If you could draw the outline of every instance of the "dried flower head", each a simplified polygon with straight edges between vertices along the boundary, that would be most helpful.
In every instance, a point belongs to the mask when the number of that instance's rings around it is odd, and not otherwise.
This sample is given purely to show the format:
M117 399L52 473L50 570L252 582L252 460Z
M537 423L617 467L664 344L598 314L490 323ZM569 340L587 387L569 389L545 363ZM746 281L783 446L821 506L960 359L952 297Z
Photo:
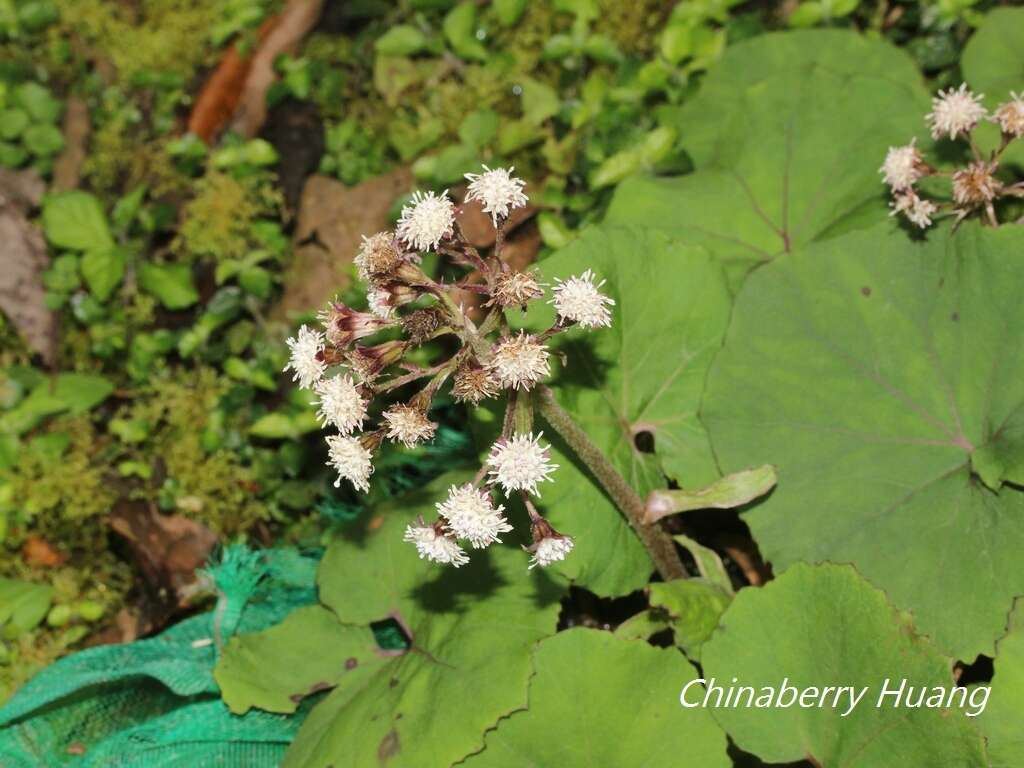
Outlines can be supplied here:
M451 236L454 226L454 206L447 196L448 190L444 190L439 197L431 191L425 194L419 191L415 192L411 199L410 204L403 207L397 227L398 236L405 242L417 250L424 251L436 249L441 240Z
M430 339L434 334L445 322L444 316L434 308L416 309L401 320L401 329L413 344L421 344Z
M954 139L971 131L986 115L986 111L981 102L983 95L977 95L970 91L965 82L957 89L951 88L944 92L940 91L932 101L932 111L925 117L930 125L932 137L936 139L946 136L950 139Z
M329 455L328 465L336 470L340 477L334 483L335 487L340 486L342 479L348 480L358 491L369 492L369 477L373 473L372 456L371 452L358 437L335 435L331 435L326 438Z
M510 307L519 306L525 308L530 301L543 297L544 292L535 275L532 271L509 271L500 273L495 280L488 305L497 304L503 307Z
M604 280L595 285L593 271L588 269L581 276L574 276L564 281L556 278L556 285L552 288L553 297L550 303L554 304L557 314L561 319L576 323L585 328L607 327L611 325L611 313L609 307L615 304L614 300L600 293L598 289L604 285Z
M469 561L464 551L453 538L448 535L439 521L431 525L426 525L420 517L415 525L411 524L407 526L403 540L414 544L421 559L426 559L443 564L450 564L457 568Z
M363 398L356 384L348 374L325 378L316 384L315 390L319 398L318 417L323 425L331 425L343 435L348 435L360 428L367 415L367 400Z
M498 393L498 385L488 369L475 365L464 365L457 370L454 377L452 389L452 395L456 401L476 405L483 400L495 397Z
M1011 92L1010 100L998 106L992 118L994 122L998 123L1004 135L1019 138L1024 136L1024 96Z
M361 248L354 259L360 278L365 281L371 281L389 275L403 262L403 258L395 243L395 236L393 232L382 232L368 237L363 236Z
M386 436L390 439L411 448L418 443L432 440L436 430L437 424L429 420L423 410L416 406L404 404L397 404L385 411L383 417L386 427Z
M300 327L296 337L288 339L286 343L290 350L290 358L284 369L294 371L293 380L298 382L300 387L307 389L312 388L323 376L327 367L322 355L325 338L323 333L311 329L304 325Z
M489 493L485 490L477 489L471 483L460 486L451 485L447 500L436 505L439 514L447 520L448 528L457 537L467 539L474 548L484 548L494 542L501 542L499 534L513 530L503 515L504 509L502 505L495 506Z
M996 164L981 161L972 163L965 168L954 173L953 178L953 199L960 206L969 207L982 205L993 200L999 191L1000 185L993 175L996 168Z
M894 216L902 213L911 223L922 229L929 227L932 223L932 218L938 211L938 206L928 200L922 199L912 190L908 190L895 196L891 205L893 209L890 215Z
M889 185L893 191L902 191L909 188L924 175L925 166L920 151L915 145L916 140L912 140L910 144L899 147L890 147L883 164L879 170L883 175L885 183Z
M572 550L574 546L573 539L560 533L555 529L528 504L531 520L531 527L532 545L524 548L532 555L528 569L538 566L545 567L555 562L563 560Z
M484 174L466 173L465 178L470 182L465 199L467 201L475 200L480 202L484 212L491 215L493 225L497 228L499 218L506 218L512 210L526 205L528 199L524 192L525 182L511 175L514 168L498 168L491 170L484 164Z
M543 433L534 434L517 434L507 439L501 438L492 446L487 462L491 480L501 486L506 495L513 491L525 491L538 496L537 483L551 479L550 476L559 466L550 462L550 446L542 446L539 441Z
M506 388L529 390L541 380L551 374L548 359L549 353L544 344L524 331L520 331L518 335L506 337L497 343L492 350L488 367L499 385Z

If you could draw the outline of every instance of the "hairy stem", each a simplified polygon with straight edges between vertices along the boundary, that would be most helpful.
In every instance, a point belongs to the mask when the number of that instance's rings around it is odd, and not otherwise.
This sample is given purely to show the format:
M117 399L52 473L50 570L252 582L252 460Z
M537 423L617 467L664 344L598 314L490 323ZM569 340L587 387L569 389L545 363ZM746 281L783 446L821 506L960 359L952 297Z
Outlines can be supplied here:
M537 405L540 414L565 441L589 469L622 512L644 545L664 580L683 578L688 575L680 559L670 536L657 525L649 525L644 522L645 507L644 502L610 462L601 450L594 445L584 431L557 402L550 388L542 386L537 389Z

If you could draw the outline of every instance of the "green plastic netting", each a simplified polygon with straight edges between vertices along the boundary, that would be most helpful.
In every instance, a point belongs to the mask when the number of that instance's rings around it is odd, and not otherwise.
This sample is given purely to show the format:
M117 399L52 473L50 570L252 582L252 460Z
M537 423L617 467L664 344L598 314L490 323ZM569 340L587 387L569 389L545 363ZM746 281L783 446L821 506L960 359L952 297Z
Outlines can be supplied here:
M212 673L218 654L218 637L223 644L235 632L256 632L279 622L294 608L315 603L314 575L317 559L286 548L257 553L237 546L227 548L221 561L206 570L219 598L213 611L183 621L157 637L123 645L96 647L61 659L33 678L0 711L0 765L4 768L32 768L68 766L119 768L243 766L254 768L278 765L313 700L307 701L295 715L285 717L252 710L244 716L232 715L222 701Z

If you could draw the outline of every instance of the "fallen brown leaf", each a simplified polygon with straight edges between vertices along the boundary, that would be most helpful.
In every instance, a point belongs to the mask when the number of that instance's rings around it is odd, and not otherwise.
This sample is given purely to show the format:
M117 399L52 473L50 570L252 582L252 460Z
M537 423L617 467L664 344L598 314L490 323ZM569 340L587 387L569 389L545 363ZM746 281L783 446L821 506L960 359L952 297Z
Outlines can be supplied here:
M254 57L241 55L237 43L230 46L219 64L202 88L187 122L187 130L209 144L217 138L235 112L241 100L245 83ZM264 21L257 34L257 38L262 42L269 34L279 18L275 16Z
M251 61L231 123L231 129L246 137L254 137L259 131L267 116L266 97L267 91L278 78L273 64L280 55L295 53L301 42L317 23L323 6L323 0L289 0L269 32L261 41Z
M67 561L68 557L43 538L35 536L29 536L22 547L22 556L25 563L31 567L50 568L58 566Z
M344 287L348 279L349 267L360 245L362 237L385 229L388 225L388 211L396 197L409 189L413 177L407 168L399 168L387 174L370 179L351 188L326 176L314 175L307 179L300 200L294 240L296 247L292 263L284 278L284 295L272 314L277 319L287 319L291 312L308 310L322 305Z
M56 343L57 321L55 315L47 308L41 274L50 265L44 238L39 230L28 221L26 214L28 210L38 205L46 186L34 171L14 172L0 169L0 290L0 311L4 312L21 334L32 350L41 356L48 366L56 361Z
M87 143L91 128L88 107L84 99L71 95L66 102L62 129L66 146L54 163L53 174L53 188L58 191L68 191L78 187L80 179L82 165L85 159Z
M195 571L204 565L217 541L215 534L200 523L180 515L163 515L149 502L122 500L114 506L109 518L110 527L126 540L150 590L156 594L168 596L175 608L184 606L190 588L196 581Z

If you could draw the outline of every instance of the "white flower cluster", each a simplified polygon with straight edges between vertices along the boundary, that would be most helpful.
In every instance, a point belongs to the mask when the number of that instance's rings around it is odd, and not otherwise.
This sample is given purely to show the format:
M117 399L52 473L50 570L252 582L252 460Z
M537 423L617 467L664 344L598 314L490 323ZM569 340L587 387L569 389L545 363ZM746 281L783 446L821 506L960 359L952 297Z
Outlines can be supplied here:
M445 192L415 192L403 210L394 232L380 232L364 238L353 261L360 278L367 283L367 311L359 311L334 300L321 312L322 332L303 325L295 338L287 340L291 355L286 367L300 386L315 392L318 420L335 432L327 437L328 464L337 472L336 487L344 480L361 492L368 492L376 453L387 440L411 448L433 439L438 425L428 417L433 398L449 379L454 400L472 405L506 392L510 417L514 408L532 407L528 394L551 374L547 339L570 328L596 329L610 327L615 301L601 292L604 283L589 268L581 274L555 279L548 302L554 306L556 321L545 333L511 332L505 312L544 298L546 289L532 270L514 271L500 260L501 237L492 256L484 260L462 236L456 221L458 210ZM501 437L493 444L475 482L450 487L446 500L437 504L437 520L408 525L404 539L414 545L420 557L458 567L469 561L463 546L482 550L513 530L504 505L495 503L495 493L521 498L531 519L530 567L547 566L565 558L574 547L573 539L556 531L540 516L530 499L557 469L539 433L516 431L516 420L507 416ZM483 167L483 173L465 174L469 184L464 200L477 201L499 231L508 224L511 212L526 205L525 184L508 169ZM475 270L480 276L480 292L490 297L482 306L491 319L479 325L469 322L456 301L444 294L452 287L436 282L419 268L421 251L434 251L461 267ZM458 336L460 351L433 366L403 362L408 351L440 335ZM393 402L374 408L375 397L426 378L429 383L407 402ZM387 329L400 331L404 337L370 345L363 341Z
M932 225L935 217L945 207L951 207L958 222L975 211L983 211L990 225L998 225L994 202L1002 195L1024 196L1024 185L1007 186L997 179L998 159L1010 142L1024 136L1024 99L1014 93L990 115L982 104L983 95L973 93L965 84L941 92L932 99L932 110L925 118L933 139L967 139L975 159L965 168L950 172L942 172L928 164L914 141L907 145L890 148L879 171L892 192L891 215L902 215L914 226L924 229ZM938 204L921 196L915 185L925 176L948 176L952 184L952 202ZM983 119L997 123L1002 133L1002 145L989 157L982 156L971 134Z

